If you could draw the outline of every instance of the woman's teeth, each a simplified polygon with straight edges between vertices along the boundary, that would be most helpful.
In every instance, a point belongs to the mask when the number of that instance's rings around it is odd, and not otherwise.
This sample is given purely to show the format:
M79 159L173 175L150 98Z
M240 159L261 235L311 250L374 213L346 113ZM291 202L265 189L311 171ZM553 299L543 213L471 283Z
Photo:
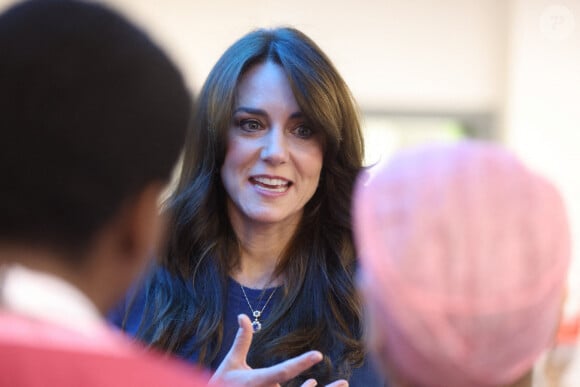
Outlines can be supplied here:
M251 181L256 184L265 189L270 190L276 192L283 192L287 190L290 186L290 182L286 180L277 178L257 177L251 179Z

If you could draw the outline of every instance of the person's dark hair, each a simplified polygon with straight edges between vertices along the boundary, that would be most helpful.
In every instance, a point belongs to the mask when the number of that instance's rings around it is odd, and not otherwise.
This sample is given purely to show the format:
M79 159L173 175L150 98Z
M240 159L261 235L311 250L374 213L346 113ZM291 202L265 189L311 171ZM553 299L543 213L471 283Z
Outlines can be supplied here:
M348 377L352 365L359 365L363 357L361 341L360 305L353 284L352 275L355 268L355 257L350 224L351 194L355 178L362 165L363 145L358 112L350 92L331 62L315 43L302 33L292 28L255 30L234 43L221 57L211 72L202 89L191 129L188 133L182 171L177 189L169 201L167 210L170 216L168 252L161 258L161 264L183 281L183 288L169 281L163 272L159 272L148 282L146 315L140 328L140 336L157 347L176 352L186 350L179 346L193 335L201 363L208 365L213 361L221 345L227 276L239 261L239 245L226 212L226 195L220 176L220 168L225 158L228 130L231 124L238 83L243 74L255 64L271 61L281 66L287 74L296 99L308 122L324 138L324 159L319 186L313 198L307 203L302 221L279 263L276 272L285 274L284 295L280 304L275 307L261 331L255 333L248 363L253 367L267 366L310 349L317 349L330 356L303 377L314 377L323 384L338 377ZM186 290L188 281L193 288L193 295Z
M96 233L128 200L147 184L157 180L167 180L182 147L192 107L190 95L179 71L159 47L142 31L116 13L99 4L62 0L27 1L14 6L0 16L0 138L0 240L21 242L74 251L85 248Z

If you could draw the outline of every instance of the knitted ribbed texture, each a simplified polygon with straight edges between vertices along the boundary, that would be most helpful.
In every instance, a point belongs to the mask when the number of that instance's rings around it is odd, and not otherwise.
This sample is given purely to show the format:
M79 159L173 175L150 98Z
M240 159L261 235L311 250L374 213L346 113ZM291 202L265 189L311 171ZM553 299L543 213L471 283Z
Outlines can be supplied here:
M399 374L422 386L490 386L512 382L529 369L542 351L549 346L556 332L570 256L570 239L567 218L561 196L549 182L529 170L509 152L497 145L475 141L466 141L453 144L424 146L399 153L387 163L375 166L359 178L355 192L354 215L355 235L363 273L370 296L379 300L375 324L385 338L386 357Z

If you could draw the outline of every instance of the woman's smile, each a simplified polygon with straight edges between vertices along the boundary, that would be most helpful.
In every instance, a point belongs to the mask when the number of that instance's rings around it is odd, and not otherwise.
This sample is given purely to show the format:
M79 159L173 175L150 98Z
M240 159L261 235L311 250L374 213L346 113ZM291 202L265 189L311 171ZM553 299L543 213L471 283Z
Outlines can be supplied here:
M260 175L262 176L254 176L249 178L250 183L255 185L258 189L267 191L268 192L279 193L283 193L288 191L292 184L292 182L280 177L271 177Z

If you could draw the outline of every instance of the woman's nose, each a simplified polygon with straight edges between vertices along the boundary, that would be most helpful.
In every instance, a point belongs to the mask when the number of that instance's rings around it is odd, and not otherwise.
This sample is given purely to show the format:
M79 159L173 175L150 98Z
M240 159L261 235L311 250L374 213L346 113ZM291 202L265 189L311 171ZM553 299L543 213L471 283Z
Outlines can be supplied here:
M262 160L266 161L273 164L280 164L285 163L288 159L288 148L287 139L284 134L283 130L276 128L272 128L268 134L264 139L265 141L261 152L261 156Z

